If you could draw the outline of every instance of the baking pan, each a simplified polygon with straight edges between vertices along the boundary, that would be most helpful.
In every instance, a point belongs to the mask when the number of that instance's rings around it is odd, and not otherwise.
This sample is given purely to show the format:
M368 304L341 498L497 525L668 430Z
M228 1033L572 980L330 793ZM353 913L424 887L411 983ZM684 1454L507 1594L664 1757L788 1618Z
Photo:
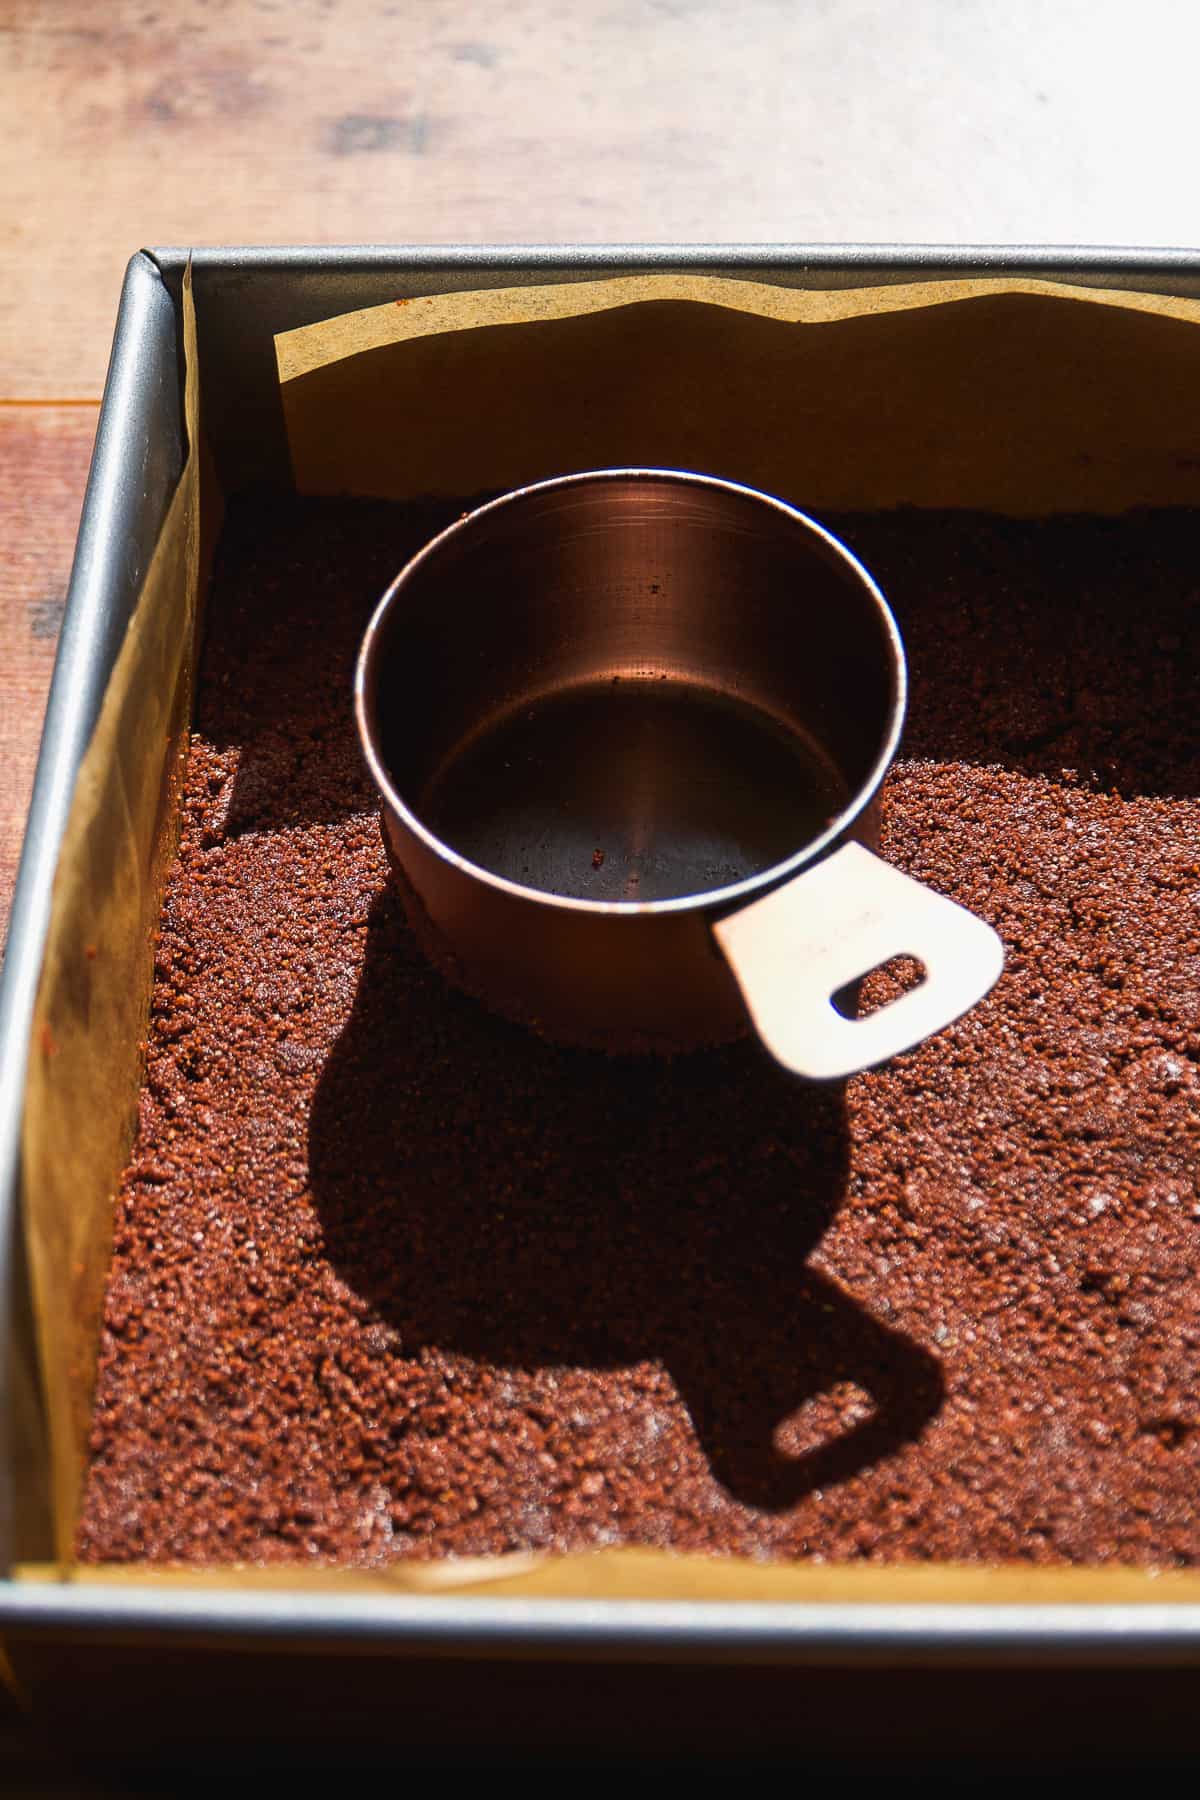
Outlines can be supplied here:
M1031 1574L1028 1600L1011 1603L815 1603L613 1599L585 1600L294 1591L16 1580L0 1581L0 1634L21 1682L43 1708L76 1717L97 1742L137 1730L148 1749L177 1732L215 1731L217 1740L303 1731L308 1755L318 1741L392 1739L402 1712L429 1742L453 1727L457 1740L583 1742L732 1743L744 1731L759 1741L833 1746L868 1706L882 1747L927 1744L932 1694L948 1748L969 1744L984 1720L1009 1741L1079 1742L1084 1731L1166 1744L1189 1709L1181 1666L1200 1662L1200 1606L1142 1599L1098 1604L1042 1603ZM26 1300L17 1207L22 1098L28 1039L59 846L78 771L184 455L180 378L183 280L190 254L202 361L205 433L223 487L290 481L274 354L274 333L399 296L676 270L822 289L995 275L1200 297L1200 254L1188 251L672 246L604 248L161 250L135 254L126 275L13 909L0 997L0 1279L5 1343ZM16 1493L10 1456L0 1454L0 1548L5 1570L30 1555L28 1492ZM11 1358L5 1369L5 1423L22 1404ZM254 1652L254 1705L247 1704L245 1657ZM1032 1670L1050 1663L1059 1671L1051 1690Z

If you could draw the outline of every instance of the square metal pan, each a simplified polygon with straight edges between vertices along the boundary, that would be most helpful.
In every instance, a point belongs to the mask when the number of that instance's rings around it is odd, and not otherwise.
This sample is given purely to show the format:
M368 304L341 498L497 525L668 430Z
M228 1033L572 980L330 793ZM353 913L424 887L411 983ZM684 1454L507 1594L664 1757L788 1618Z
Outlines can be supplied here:
M57 1645L101 1651L110 1669L115 1644L171 1650L306 1649L325 1668L351 1651L433 1668L446 1656L493 1679L505 1660L564 1670L580 1663L614 1668L804 1664L809 1669L901 1669L936 1663L983 1671L996 1665L1147 1668L1200 1662L1200 1605L756 1604L612 1600L587 1602L260 1592L0 1581L0 1640L37 1658ZM826 288L976 276L1027 277L1200 296L1200 253L1184 251L762 246L224 249L191 252L202 361L204 415L219 473L227 491L252 481L287 483L288 470L272 345L275 332L396 296L671 269ZM0 1305L18 1304L17 1167L26 1046L58 850L75 778L181 462L180 291L189 251L167 249L137 253L130 263L121 302L13 908L0 994ZM0 1553L7 1568L12 1471L0 1457Z

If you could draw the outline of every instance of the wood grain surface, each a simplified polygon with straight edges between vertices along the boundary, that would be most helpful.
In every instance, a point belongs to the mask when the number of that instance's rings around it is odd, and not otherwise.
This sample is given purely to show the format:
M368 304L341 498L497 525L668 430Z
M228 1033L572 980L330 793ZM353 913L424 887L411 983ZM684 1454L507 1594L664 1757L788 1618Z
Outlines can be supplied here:
M1190 177L1192 90L1200 16L1190 0L1055 0L608 0L0 0L0 408L4 436L0 480L0 923L7 907L92 431L124 261L141 244L254 242L819 241L1185 243L1196 240L1200 199Z
M97 418L96 403L68 406L0 404L0 946L4 943L10 899L39 743L41 719L61 621L75 535Z

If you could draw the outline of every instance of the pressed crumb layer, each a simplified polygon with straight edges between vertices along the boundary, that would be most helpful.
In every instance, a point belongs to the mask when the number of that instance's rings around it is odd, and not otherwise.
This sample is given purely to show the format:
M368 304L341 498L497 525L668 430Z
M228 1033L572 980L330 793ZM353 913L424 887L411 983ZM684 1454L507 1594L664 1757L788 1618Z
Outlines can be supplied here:
M555 1049L449 989L416 952L389 884L374 801L354 739L348 692L357 643L378 594L404 559L458 508L254 499L231 506L214 582L178 860L164 904L138 1141L120 1188L79 1548L82 1559L385 1560L630 1543L777 1558L1200 1562L1200 518L1184 512L1033 522L912 511L832 520L889 593L909 649L913 697L903 753L885 788L883 850L890 860L990 919L1008 949L1000 984L967 1018L889 1066L831 1089L803 1086L751 1043L667 1061Z

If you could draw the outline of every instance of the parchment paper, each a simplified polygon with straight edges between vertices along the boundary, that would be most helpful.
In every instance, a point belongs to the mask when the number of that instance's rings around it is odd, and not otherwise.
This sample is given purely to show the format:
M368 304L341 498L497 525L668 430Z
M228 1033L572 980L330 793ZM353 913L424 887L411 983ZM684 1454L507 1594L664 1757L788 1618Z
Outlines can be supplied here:
M233 1586L270 1593L303 1588L314 1593L407 1594L486 1594L501 1598L588 1599L688 1599L723 1602L838 1604L1101 1604L1142 1603L1196 1605L1200 1600L1200 1570L1065 1567L1061 1568L991 1567L951 1564L867 1565L767 1564L731 1557L669 1554L641 1548L611 1548L568 1555L517 1554L490 1558L463 1558L421 1563L397 1562L374 1569L297 1568L293 1565L155 1568L110 1565L77 1570L75 1580L125 1586L152 1583L182 1589ZM24 1579L46 1579L55 1570L31 1565L18 1572Z
M175 835L176 805L190 718L202 559L198 374L190 270L183 286L186 460L78 778L55 881L51 919L34 1013L23 1132L23 1214L38 1352L48 1424L55 1541L59 1557L69 1560L85 1466L100 1317L110 1257L113 1195L132 1140L162 883Z
M359 311L276 338L282 398L297 486L305 492L460 496L584 467L644 463L692 467L758 484L816 510L911 503L1029 514L1200 502L1200 304L1169 298L1001 279L822 293L675 275L414 299ZM349 1591L823 1601L1196 1601L1200 1573L1102 1569L784 1566L613 1548L588 1555L395 1565L376 1571L317 1568L71 1569L71 1548L86 1452L100 1306L109 1263L112 1197L131 1140L161 884L171 848L206 549L215 532L216 490L201 477L197 356L189 280L184 293L188 457L81 776L62 857L37 1008L25 1135L25 1215L54 1486L59 1564L30 1563L16 1572L30 1578Z
M419 494L467 495L581 469L635 464L689 468L746 481L813 510L922 505L1030 514L1200 502L1200 340L1200 302L1031 281L980 280L817 292L680 274L492 291L386 303L278 335L276 349L295 480L301 491L410 498Z

